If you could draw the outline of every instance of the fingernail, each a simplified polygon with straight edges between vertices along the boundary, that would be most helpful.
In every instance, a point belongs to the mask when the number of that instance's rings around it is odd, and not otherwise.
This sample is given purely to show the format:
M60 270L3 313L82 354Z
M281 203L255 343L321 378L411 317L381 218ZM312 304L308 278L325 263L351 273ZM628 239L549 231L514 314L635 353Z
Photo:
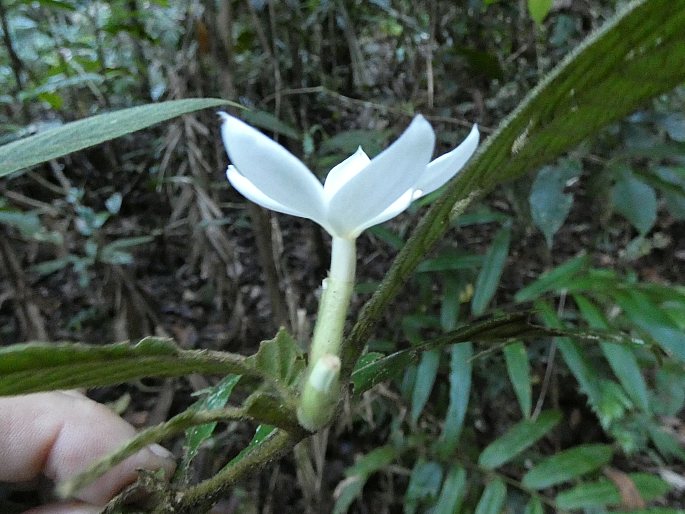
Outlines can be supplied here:
M154 444L147 447L152 453L161 458L166 459L174 459L174 455L170 451L158 444Z

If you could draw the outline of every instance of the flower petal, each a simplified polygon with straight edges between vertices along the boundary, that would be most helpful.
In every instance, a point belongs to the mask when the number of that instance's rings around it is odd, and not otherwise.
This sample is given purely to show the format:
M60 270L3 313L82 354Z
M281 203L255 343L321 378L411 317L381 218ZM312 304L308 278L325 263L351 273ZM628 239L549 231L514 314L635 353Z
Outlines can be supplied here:
M405 132L388 148L377 156L359 173L350 179L334 194L329 203L328 219L338 234L353 234L361 227L381 214L409 190L413 190L418 179L424 173L433 151L435 139L434 133L429 123L420 114L412 122Z
M412 204L414 190L409 190L381 213L375 217L365 222L358 227L356 229L352 235L357 237L366 229L384 222L395 217L396 216L407 209Z
M360 146L355 153L331 169L326 178L324 184L324 198L329 201L335 193L348 181L350 180L365 168L369 164L370 160Z
M458 173L470 158L477 148L479 140L479 132L476 124L474 125L468 136L461 144L451 151L441 156L428 164L426 171L419 179L415 186L418 194L420 190L420 195L415 195L415 199L430 193L436 190L447 182Z
M222 136L225 148L233 164L242 176L267 198L286 209L279 211L293 213L320 222L325 216L322 185L303 163L283 147L247 124L225 113L220 113L224 121L222 125ZM239 178L238 183L245 187Z
M249 200L265 208L278 212L301 217L307 217L307 215L297 210L287 207L272 199L266 195L244 176L231 164L226 171L226 177L233 187Z

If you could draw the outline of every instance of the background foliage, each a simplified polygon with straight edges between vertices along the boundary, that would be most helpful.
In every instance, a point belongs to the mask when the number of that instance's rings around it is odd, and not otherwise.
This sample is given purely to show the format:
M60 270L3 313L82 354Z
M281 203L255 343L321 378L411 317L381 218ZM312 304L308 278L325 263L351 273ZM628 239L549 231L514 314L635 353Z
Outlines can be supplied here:
M405 127L414 112L423 112L435 126L441 151L451 148L476 121L486 136L586 36L624 6L624 2L450 2L115 1L14 1L0 3L4 49L0 54L2 173L7 175L0 184L1 330L3 344L32 340L110 342L159 335L131 350L111 345L82 359L62 358L64 377L99 375L103 361L119 359L104 384L138 377L125 362L143 358L163 376L200 372L240 373L220 381L197 375L94 390L91 396L111 403L141 428L167 420L180 435L191 396L213 387L194 408L198 413L237 403L236 420L256 420L273 411L272 425L287 427L291 420L255 389L253 377L271 376L280 391L297 376L328 257L327 239L309 222L272 215L244 202L224 181L225 158L212 111L172 118L218 101L153 108L156 117L133 110L110 125L82 125L74 148L44 132L66 122L150 102L198 97L231 99L250 109L238 115L270 132L322 175L360 144L373 155ZM673 88L682 82L677 64L662 59L671 40L658 36L682 21L684 6L661 4L660 16L639 18L602 42L604 55L626 51L624 62L607 80L601 63L545 79L560 96L530 103L490 141L510 141L504 152L486 154L434 205L427 219L441 220L461 193L492 187L492 174L529 174L472 203L445 227L446 233L432 254L413 253L417 266L391 310L384 312L353 378L356 394L333 427L299 444L291 456L251 477L222 498L224 511L268 512L275 507L308 512L542 512L555 510L675 512L682 506L685 294L683 283L685 199L685 90L677 87L599 131L608 95L618 105L665 90L664 82L644 80L653 72ZM193 449L179 470L178 483L193 484L242 457L241 448L268 440L272 427L226 422L177 438L175 450ZM372 230L361 241L355 313L377 287L396 252L402 248L423 207L434 195L400 219ZM532 309L529 320L549 328L505 324L507 337L456 337L454 333L481 316ZM32 375L36 359L0 366L0 387L6 393ZM100 142L171 117L171 121L29 169L47 143L60 155ZM282 326L287 329L250 360L221 363L192 350L207 349L252 354ZM619 331L634 338L590 337L590 329ZM14 141L31 134L45 134L30 151ZM570 148L570 153L538 169L558 148ZM181 356L185 365L169 372L166 356Z

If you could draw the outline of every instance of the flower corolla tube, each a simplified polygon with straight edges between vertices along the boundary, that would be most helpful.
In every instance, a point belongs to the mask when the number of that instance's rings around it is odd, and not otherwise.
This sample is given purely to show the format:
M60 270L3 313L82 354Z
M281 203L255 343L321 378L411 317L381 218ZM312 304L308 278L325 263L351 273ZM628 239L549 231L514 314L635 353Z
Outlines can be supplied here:
M411 202L438 189L454 176L466 163L475 151L479 140L479 132L475 124L465 140L453 150L431 161L435 143L434 130L422 115L416 116L401 136L385 150L371 160L361 148L330 170L323 185L304 163L279 144L240 120L225 113L219 113L223 119L222 138L231 163L227 171L228 181L246 198L270 210L311 219L320 225L335 238L354 239L364 230L394 217L408 208Z

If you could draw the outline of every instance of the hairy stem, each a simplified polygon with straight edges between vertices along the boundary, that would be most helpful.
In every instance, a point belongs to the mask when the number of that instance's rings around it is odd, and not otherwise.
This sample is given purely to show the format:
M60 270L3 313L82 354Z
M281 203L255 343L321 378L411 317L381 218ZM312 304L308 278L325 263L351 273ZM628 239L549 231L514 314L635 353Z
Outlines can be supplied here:
M215 475L182 493L176 494L170 506L162 503L154 510L152 514L194 514L200 512L205 512L241 478L247 474L255 472L269 463L280 458L290 451L304 436L304 434L295 434L281 430L276 430L270 438L254 449L237 462L232 462L227 465Z
M77 491L101 476L114 466L140 450L151 444L160 442L193 426L214 422L230 420L243 420L250 419L241 408L226 408L203 411L186 411L172 418L166 422L145 430L116 450L98 461L85 471L62 483L57 486L57 494L64 498L70 497Z

